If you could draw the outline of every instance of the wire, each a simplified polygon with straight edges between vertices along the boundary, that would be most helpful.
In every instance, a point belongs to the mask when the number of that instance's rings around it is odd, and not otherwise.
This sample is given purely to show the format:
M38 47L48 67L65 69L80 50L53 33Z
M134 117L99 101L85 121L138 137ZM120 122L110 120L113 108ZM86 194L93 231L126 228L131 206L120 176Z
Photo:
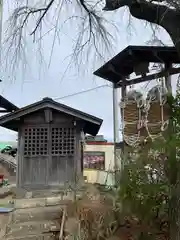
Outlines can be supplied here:
M104 85L103 85L93 88L78 92L64 96L56 98L53 99L56 100L57 100L66 98L74 96L85 93L95 90L100 88L107 87L112 87L110 85L106 84Z

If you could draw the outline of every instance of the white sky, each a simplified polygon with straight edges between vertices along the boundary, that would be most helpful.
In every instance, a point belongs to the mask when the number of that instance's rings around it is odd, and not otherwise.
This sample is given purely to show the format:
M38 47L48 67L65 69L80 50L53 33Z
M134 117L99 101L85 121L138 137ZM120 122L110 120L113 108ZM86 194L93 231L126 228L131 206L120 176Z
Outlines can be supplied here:
M0 85L0 93L15 104L20 107L30 104L41 99L46 96L54 98L61 97L101 85L106 84L106 81L92 75L92 73L103 64L103 61L93 59L93 49L87 62L82 62L78 72L75 67L71 67L65 74L69 61L68 57L72 52L73 37L77 34L77 29L70 25L66 25L62 28L60 42L57 37L54 47L54 50L52 55L50 67L47 66L50 58L53 41L53 34L47 34L43 39L41 46L44 64L38 60L42 59L38 50L37 51L39 45L32 43L32 38L27 35L26 53L28 66L25 71L21 66L16 73L12 76L7 67L4 67L0 74L3 81ZM105 87L93 91L64 99L59 101L70 106L94 115L103 119L104 121L100 133L105 135L110 141L113 137L112 108L112 89L109 87ZM107 18L113 20L118 27L118 34L112 28L108 28L108 31L115 35L116 39L114 43L114 47L110 53L104 52L104 59L105 61L109 59L129 45L144 45L151 37L152 33L150 27L147 26L141 21L133 19L133 28L130 35L127 29L128 17L128 12L123 9L118 11L115 13L107 13ZM17 135L13 132L0 128L0 141L15 140ZM163 30L159 34L164 42L171 44L167 35ZM4 4L4 23L8 16L8 8L7 4ZM5 59L3 58L3 64ZM152 86L152 82L149 86ZM175 82L173 84L175 87Z

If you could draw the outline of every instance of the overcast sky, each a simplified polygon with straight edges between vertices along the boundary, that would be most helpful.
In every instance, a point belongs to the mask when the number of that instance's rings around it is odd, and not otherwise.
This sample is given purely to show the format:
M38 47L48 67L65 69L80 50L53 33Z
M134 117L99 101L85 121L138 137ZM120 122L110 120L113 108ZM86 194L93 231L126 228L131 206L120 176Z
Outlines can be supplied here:
M60 40L56 39L53 50L50 67L48 67L54 36L51 32L45 36L41 42L41 51L42 55L40 58L40 52L36 49L40 46L32 42L32 38L27 35L26 54L28 66L25 71L23 67L21 67L13 75L5 66L0 74L3 81L0 85L0 91L2 95L18 106L21 107L39 100L46 96L54 98L59 98L71 94L106 84L107 82L97 77L93 77L93 71L100 67L103 63L103 60L93 59L93 49L88 60L89 61L83 61L78 71L75 65L66 71L66 69L70 60L68 57L72 52L73 41L74 37L77 33L77 28L74 28L69 25L65 25L61 31L61 35ZM104 87L93 91L62 99L58 101L101 118L104 120L100 133L105 135L110 141L113 137L112 110L112 88L108 87ZM118 33L110 27L108 27L108 31L112 33L116 38L114 45L110 52L104 52L104 61L109 59L129 45L144 45L151 37L152 33L150 28L144 25L142 21L133 20L133 29L131 29L131 36L127 30L128 16L128 11L120 10L115 13L111 13L107 14L108 19L113 20L118 27ZM16 140L16 133L0 128L0 140ZM161 31L160 35L164 42L171 44L165 31ZM8 18L9 10L6 4L4 6L4 22ZM43 30L45 33L49 30L48 26L45 26Z

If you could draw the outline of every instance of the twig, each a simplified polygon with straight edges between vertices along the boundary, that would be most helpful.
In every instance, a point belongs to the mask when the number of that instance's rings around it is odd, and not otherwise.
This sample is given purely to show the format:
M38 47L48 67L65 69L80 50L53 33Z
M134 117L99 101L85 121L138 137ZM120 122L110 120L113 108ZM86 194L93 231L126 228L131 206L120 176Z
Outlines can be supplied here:
M54 2L54 0L51 0L47 6L44 10L43 14L42 14L37 22L37 23L34 29L30 35L34 35L37 29L41 23L43 19L52 5Z
M66 218L66 211L67 213L66 208L65 206L63 213L61 224L59 238L59 240L62 240L63 239L63 235L64 225Z

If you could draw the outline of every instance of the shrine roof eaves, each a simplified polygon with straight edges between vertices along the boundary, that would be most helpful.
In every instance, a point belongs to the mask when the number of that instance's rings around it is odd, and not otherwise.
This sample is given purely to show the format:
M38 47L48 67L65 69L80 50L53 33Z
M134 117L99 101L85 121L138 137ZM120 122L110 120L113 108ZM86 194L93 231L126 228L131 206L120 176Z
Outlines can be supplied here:
M17 111L4 115L0 118L0 126L5 127L10 129L8 123L20 119L20 118L44 108L51 108L57 111L66 113L67 114L75 117L75 118L83 120L85 124L84 125L84 132L92 135L96 135L98 132L100 128L103 121L103 120L94 116L75 109L63 104L57 102L50 98L47 97L42 99L42 100L26 106L17 110ZM11 130L19 131L17 127Z
M174 64L178 64L180 63L180 59L176 50L175 47L165 46L134 46L130 45L123 50L93 73L95 75L116 84L117 83L121 80L129 75L134 72L134 69L135 65L142 63L153 63Z

